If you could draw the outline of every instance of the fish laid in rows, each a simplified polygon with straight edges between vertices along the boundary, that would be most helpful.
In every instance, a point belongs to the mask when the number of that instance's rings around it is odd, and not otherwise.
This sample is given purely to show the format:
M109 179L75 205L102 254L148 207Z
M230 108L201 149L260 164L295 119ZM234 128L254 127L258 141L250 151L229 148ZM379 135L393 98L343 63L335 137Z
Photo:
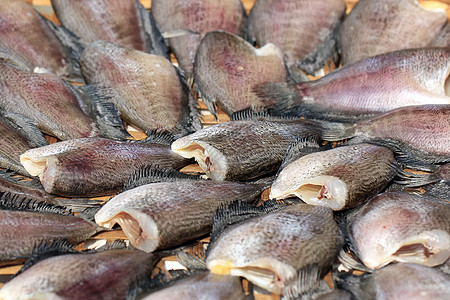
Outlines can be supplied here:
M117 223L119 224L133 246L147 252L176 246L202 236L211 232L213 218L218 208L237 200L244 201L252 201L264 190L265 185L247 184L233 182L195 181L188 181L166 182L143 185L119 194L107 202L95 215L95 220L100 226L111 228Z
M25 1L11 0L3 0L0 4L0 58L7 61L15 64L28 71L46 72L50 72L67 79L76 79L80 77L78 64L72 56L80 51L76 43L71 42L71 38L70 34L65 32L36 12L30 4ZM61 43L64 42L66 46Z
M136 250L116 249L97 253L79 254L68 254L60 255L41 260L29 267L4 285L0 290L0 300L15 299L62 299L69 300L84 299L88 300L109 299L125 299L128 292L136 286L136 282L151 273L153 267L159 259L157 255Z
M177 300L181 299L186 300L209 299L224 300L228 299L239 300L245 300L245 294L242 288L241 281L238 277L216 275L206 272L192 275L184 279L180 280L165 288L140 299L145 300Z
M362 142L373 143L388 147L395 151L405 155L411 161L416 161L428 163L441 163L450 161L450 105L422 105L399 108L369 119L352 124L331 124L328 129L324 130L323 137L325 140L332 141L355 137L351 142Z
M84 51L81 58L82 74L89 85L87 89L94 102L101 106L106 102L112 103L125 121L147 132L157 129L171 132L178 136L183 136L202 127L196 115L196 109L187 87L170 61L163 57L117 46L112 43L104 41L98 41L88 46Z
M320 126L311 121L303 120L272 121L264 120L245 120L245 115L243 120L231 121L205 128L175 141L171 147L173 151L186 158L194 157L204 172L213 180L246 180L275 172L279 167L289 145L299 138L309 139L319 142Z
M322 276L327 272L337 255L339 239L337 226L333 218L332 210L326 207L297 204L272 213L243 221L225 228L217 237L212 236L213 240L209 246L206 261L207 267L213 274L240 276L245 278L254 284L276 294L291 294L291 289L306 292L317 284Z
M255 40L257 45L261 47L268 43L272 43L278 46L285 54L286 62L289 68L299 68L311 74L320 69L331 57L336 56L336 36L345 12L345 2L342 0L289 0L285 1L269 0L257 0L249 15L249 34L252 40Z
M372 269L380 268L392 262L406 262L422 264L428 266L436 266L442 264L450 258L450 204L432 197L428 197L424 195L415 195L397 191L380 194L361 207L357 208L343 219L343 225L348 234L352 249L363 264Z
M0 111L0 167L14 171L22 175L28 175L28 174L20 163L20 155L29 149L46 145L48 145L44 137L37 127L35 127L32 121L20 115L9 113L4 111Z
M339 46L342 56L342 62L344 65L373 56L402 49L417 48L425 47L437 37L447 22L447 15L445 9L432 10L428 10L421 7L417 0L380 0L376 1L368 0L359 0L344 21L339 32Z
M327 206L334 210L342 210L356 207L371 197L383 190L394 177L396 172L393 166L395 160L393 152L387 148L368 144L360 144L340 147L305 155L285 166L271 186L270 199L284 199L293 196L298 197L308 204Z
M257 49L242 38L229 33L216 31L206 34L198 49L194 66L195 82L203 100L211 113L217 114L217 105L229 115L241 110L251 108L256 109L264 105L252 89L256 85L268 82L286 82L288 75L284 64L282 51L271 43Z
M54 10L61 24L77 36L82 44L86 45L99 40L109 41L120 46L147 52L168 57L167 50L163 39L156 26L155 22L146 9L142 6L138 0L80 0L76 1L64 0L52 0L51 2Z
M397 263L375 271L374 273L360 276L350 275L338 275L339 280L337 284L350 291L353 295L355 299L365 299L369 300L382 299L409 299L426 300L431 299L442 300L446 300L450 294L450 275L444 273L437 269L415 264L405 263Z
M0 205L0 260L8 260L26 257L31 255L33 248L42 243L61 240L66 240L71 244L78 244L103 229L97 226L96 224L81 217L74 216L66 212L63 207L57 207L46 204L35 205L32 201L25 200L21 202L1 200Z
M448 78L450 74L450 48L426 48L424 49L412 49L389 53L365 59L338 69L317 80L290 85L283 83L268 83L254 88L266 101L275 103L272 107L282 112L292 110L297 114L315 118L341 120L349 120L363 118L368 115L387 111L404 106L431 104L450 104L450 88Z
M189 164L189 160L183 158L172 152L168 146L155 143L121 141L99 138L84 138L65 141L29 150L20 156L21 162L27 171L33 176L38 176L45 190L49 193L71 197L92 197L110 195L121 191L129 177L138 169L151 166L155 168L177 170Z
M437 38L431 42L429 46L432 47L450 47L450 23L448 23L444 28Z
M198 46L207 32L218 30L222 30L234 34L242 36L245 34L245 11L242 4L239 0L225 0L221 1L213 0L193 0L189 1L179 0L153 0L151 6L151 10L158 26L164 37L168 38L169 46L172 51L175 55L182 70L186 72L188 77L192 76L193 72L193 66Z

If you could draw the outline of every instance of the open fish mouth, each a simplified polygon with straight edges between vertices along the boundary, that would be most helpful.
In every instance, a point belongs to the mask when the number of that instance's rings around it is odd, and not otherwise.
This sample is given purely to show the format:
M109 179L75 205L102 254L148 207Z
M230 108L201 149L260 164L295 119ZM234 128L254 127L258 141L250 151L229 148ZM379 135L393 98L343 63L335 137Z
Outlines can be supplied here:
M222 181L226 179L227 172L228 168L228 163L226 158L219 150L207 143L202 141L190 141L186 143L183 139L174 142L171 147L173 151L185 158L195 158L195 159L203 171L212 179L218 181Z
M132 245L138 249L148 253L154 251L158 246L160 241L158 228L152 218L145 214L134 210L125 210L127 211L122 211L109 219L103 219L96 215L95 219L97 224L100 226L111 229L117 222Z
M273 199L284 199L293 196L299 197L300 199L309 204L314 205L326 206L334 210L340 210L345 208L348 191L347 185L343 181L336 177L330 176L319 176L302 181L296 188L285 191L274 183L271 189L270 198Z
M53 188L57 175L57 166L58 159L54 156L39 156L35 157L31 156L27 156L26 153L20 156L20 160L25 169L30 175L39 177L40 181L46 192L52 193Z

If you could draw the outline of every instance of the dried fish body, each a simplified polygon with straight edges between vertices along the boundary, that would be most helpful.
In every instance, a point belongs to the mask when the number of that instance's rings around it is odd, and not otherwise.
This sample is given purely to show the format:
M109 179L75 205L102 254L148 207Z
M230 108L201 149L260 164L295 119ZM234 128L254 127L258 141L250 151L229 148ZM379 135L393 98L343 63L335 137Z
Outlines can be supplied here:
M103 195L109 195L120 191L132 173L145 166L164 169L180 169L189 164L189 160L183 158L172 152L168 146L157 144L151 144L135 142L123 142L100 138L85 138L60 142L43 147L29 150L21 155L21 162L29 173L33 176L38 176L45 190L49 193L65 196L80 197L93 197Z
M431 197L410 194L398 191L384 193L377 196L370 201L347 216L348 232L352 247L361 261L368 267L373 269L382 267L392 262L406 262L422 264L428 266L435 266L443 263L450 258L450 207L448 203Z
M296 0L281 1L271 0L257 0L249 15L249 35L252 36L258 46L263 46L268 43L272 43L279 47L285 54L286 61L289 68L296 66L309 73L313 73L322 67L336 52L336 32L340 25L342 17L345 12L345 2L342 0L304 0L300 1Z
M442 31L438 37L430 43L429 47L450 47L450 24L447 24Z
M271 81L282 82L287 82L287 72L284 64L282 51L272 44L268 44L263 47L256 49L243 39L235 35L224 32L210 32L205 36L200 45L197 52L194 69L195 81L204 102L212 113L216 115L216 106L221 107L227 114L231 115L236 112L250 107L254 109L260 108L264 105L252 89L256 85Z
M206 262L207 266L213 274L240 276L244 277L256 285L274 293L282 294L296 278L302 278L304 285L299 288L306 291L319 280L322 272L329 268L337 255L338 231L337 226L333 219L331 209L324 207L299 204L261 217L253 218L226 228L209 247Z
M179 135L185 135L193 130L190 119L195 117L190 115L194 112L194 105L189 103L189 92L179 76L177 71L170 61L163 57L117 46L109 42L98 41L85 48L81 58L82 73L88 84L91 96L96 100L108 99L107 102L112 102L124 120L148 132L156 129L169 131ZM195 124L199 129L201 125Z
M217 0L193 0L189 1L179 0L152 0L152 13L159 28L165 37L169 37L169 46L176 57L180 66L188 75L193 73L193 66L198 46L206 33L217 30L221 30L238 35L244 35L245 31L245 12L241 2L237 0L215 1ZM174 34L177 32L181 32L181 34Z
M416 0L381 0L377 1L365 0L358 1L358 2L344 21L339 32L339 44L342 54L343 64L348 64L369 57L398 50L412 48L420 48L425 47L437 37L447 22L447 15L444 9L432 10L423 9Z
M172 150L184 157L190 158L194 157L202 169L212 180L244 180L275 172L279 167L289 145L297 139L311 139L315 141L319 141L320 126L313 122L304 120L274 121L241 120L232 121L208 127L175 141L171 146Z
M356 207L369 198L380 192L395 177L395 171L392 165L395 160L393 152L387 148L368 144L360 144L352 146L343 146L325 151L308 154L289 164L279 173L271 188L270 199L284 199L293 196L299 197L307 204L327 206L334 210L341 210Z
M84 299L88 300L109 299L125 299L128 290L135 282L139 278L149 273L158 259L155 254L148 254L141 251L124 249L104 251L99 253L81 254L69 254L52 257L36 263L4 285L0 291L0 300L13 299Z
M263 186L230 182L196 181L181 181L177 182L156 183L144 185L124 192L114 197L99 210L95 217L96 223L103 227L110 228L118 222L134 247L149 252L160 249L176 246L211 232L213 216L218 208L237 200L250 201L263 191Z
M67 84L55 75L51 74L38 74L21 70L4 63L0 63L0 105L4 110L15 113L24 115L35 122L37 127L44 132L63 140L80 137L94 136L98 134L98 130L94 121L83 112L80 106L80 99Z

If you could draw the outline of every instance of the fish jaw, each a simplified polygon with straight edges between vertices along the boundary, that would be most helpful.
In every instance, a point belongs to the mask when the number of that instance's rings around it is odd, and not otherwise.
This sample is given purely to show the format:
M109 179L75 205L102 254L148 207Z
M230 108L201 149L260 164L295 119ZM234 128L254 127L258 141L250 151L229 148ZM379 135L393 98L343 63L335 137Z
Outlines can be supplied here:
M225 180L228 172L228 162L224 155L217 149L204 141L192 140L181 138L173 143L171 147L172 151L173 151L185 158L195 158L195 159L201 168L207 175L210 178L217 181L221 181Z
M436 229L434 230L426 231L412 237L393 247L393 250L387 253L378 253L386 249L382 247L373 247L374 250L363 256L360 256L361 261L370 268L377 269L382 267L392 262L414 263L432 267L440 265L450 258L450 236L446 231Z
M344 208L346 204L348 196L348 189L346 184L340 179L336 177L323 175L311 178L308 178L295 185L294 187L286 188L280 181L276 180L271 188L270 197L272 199L285 199L291 196L296 196L308 204L315 205L326 206L336 211Z
M114 214L103 213L101 210L95 215L95 221L100 226L111 229L117 222L134 247L147 253L153 252L159 245L160 240L158 227L152 218L146 214L133 209L127 209Z

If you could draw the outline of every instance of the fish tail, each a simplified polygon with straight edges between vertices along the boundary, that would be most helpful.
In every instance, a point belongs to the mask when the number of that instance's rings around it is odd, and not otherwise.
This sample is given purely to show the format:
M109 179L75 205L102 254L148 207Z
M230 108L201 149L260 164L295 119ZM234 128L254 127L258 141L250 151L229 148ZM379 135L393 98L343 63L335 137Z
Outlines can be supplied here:
M323 127L322 134L322 139L328 141L338 141L351 138L355 136L355 124L345 123L329 122L325 121L321 121L322 129Z
M253 88L254 93L256 94L263 104L265 106L276 110L277 111L289 111L299 105L301 101L298 96L294 87L294 86L287 83L279 82L277 83L271 82L258 85Z

